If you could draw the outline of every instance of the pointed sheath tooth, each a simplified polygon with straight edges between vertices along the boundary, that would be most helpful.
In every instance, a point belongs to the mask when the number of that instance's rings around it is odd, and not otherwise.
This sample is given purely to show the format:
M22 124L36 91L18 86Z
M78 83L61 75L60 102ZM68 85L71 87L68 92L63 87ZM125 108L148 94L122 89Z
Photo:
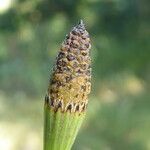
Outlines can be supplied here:
M72 146L78 132L83 120L85 116L85 113L83 113L79 115L78 113L73 113L75 114L68 112L63 113L60 111L55 112L52 110L47 108L49 107L45 106L45 124L44 131L45 129L44 138L44 150L70 150Z
M46 97L45 98L45 104L44 108L45 112L44 140L44 150L70 150L75 139L82 122L84 118L88 102L88 96L90 92L91 88L91 68L90 49L91 47L89 35L85 28L85 25L81 19L76 26L72 28L71 32L67 35L64 41L61 46L60 50L56 59L56 61L51 77Z

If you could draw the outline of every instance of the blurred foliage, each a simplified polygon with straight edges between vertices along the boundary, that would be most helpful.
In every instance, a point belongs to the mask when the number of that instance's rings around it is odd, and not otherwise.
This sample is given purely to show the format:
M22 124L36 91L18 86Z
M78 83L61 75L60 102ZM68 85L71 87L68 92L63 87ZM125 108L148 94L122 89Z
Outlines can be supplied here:
M29 126L33 124L38 128L35 133L31 135L31 140L35 137L42 137L41 133L42 121L42 115L38 116L42 111L40 98L43 99L48 83L50 72L61 43L65 36L65 34L69 32L71 27L79 21L79 19L83 19L91 36L92 44L92 50L91 50L93 65L93 90L91 97L87 119L73 149L90 150L97 150L101 149L106 150L146 150L150 149L150 139L149 135L150 117L149 102L150 96L149 92L150 88L150 36L150 11L149 6L150 2L147 0L88 0L44 0L46 1L38 0L6 0L12 2L4 12L0 11L0 101L2 109L0 112L0 120L7 127L5 123L9 126L14 122L18 122L21 127L27 123ZM19 146L15 149L35 149L33 148ZM36 115L34 116L32 111L35 111ZM11 112L6 112L8 108ZM0 1L0 6L2 5L2 1ZM39 142L39 139L34 143Z

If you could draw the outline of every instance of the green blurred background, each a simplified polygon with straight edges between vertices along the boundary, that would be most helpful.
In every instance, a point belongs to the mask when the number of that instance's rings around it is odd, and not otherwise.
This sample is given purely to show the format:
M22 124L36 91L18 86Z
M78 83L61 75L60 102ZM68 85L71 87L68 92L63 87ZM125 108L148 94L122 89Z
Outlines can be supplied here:
M0 0L0 150L42 150L43 128L43 109L44 97L47 89L49 78L53 63L62 42L65 36L76 23L81 19L83 19L91 36L92 46L91 52L93 65L93 87L89 102L88 113L78 136L72 150L150 150L150 17L150 0L54 0Z

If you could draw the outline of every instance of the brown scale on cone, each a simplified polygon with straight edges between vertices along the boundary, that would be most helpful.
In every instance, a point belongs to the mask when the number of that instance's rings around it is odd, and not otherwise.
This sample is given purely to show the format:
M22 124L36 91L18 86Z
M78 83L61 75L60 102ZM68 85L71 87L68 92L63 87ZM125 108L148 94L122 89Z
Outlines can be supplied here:
M67 35L64 41L61 46L59 53L57 57L55 66L51 77L50 84L48 90L48 94L45 99L49 103L50 107L54 109L56 112L59 108L60 109L64 112L64 111L77 112L81 112L85 110L88 100L88 96L90 92L91 88L91 60L89 54L90 49L91 47L89 35L85 28L82 19L77 26L73 27L72 31Z

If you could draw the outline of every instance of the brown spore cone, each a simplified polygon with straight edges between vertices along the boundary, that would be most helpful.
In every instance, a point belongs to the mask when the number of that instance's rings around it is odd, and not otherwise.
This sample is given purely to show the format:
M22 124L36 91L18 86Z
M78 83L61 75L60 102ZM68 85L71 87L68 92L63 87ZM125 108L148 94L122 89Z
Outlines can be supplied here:
M63 112L70 111L71 113L74 112L84 112L86 108L88 101L88 96L90 92L91 88L91 67L90 50L91 46L90 41L89 34L86 30L82 20L81 20L78 25L76 25L66 37L64 41L61 46L60 50L56 59L56 63L53 69L53 73L52 73L49 85L48 92L45 98L47 104L49 104L50 108L56 111L59 109Z

